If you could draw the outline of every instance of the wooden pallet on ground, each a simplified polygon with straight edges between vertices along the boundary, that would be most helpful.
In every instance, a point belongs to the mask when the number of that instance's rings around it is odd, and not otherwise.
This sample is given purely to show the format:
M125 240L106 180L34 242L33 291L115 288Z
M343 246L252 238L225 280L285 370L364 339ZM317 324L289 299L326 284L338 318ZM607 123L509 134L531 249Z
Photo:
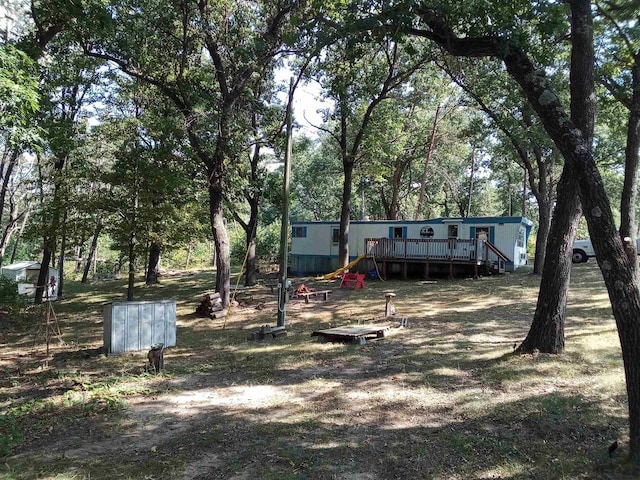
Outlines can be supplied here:
M345 342L352 343L365 344L367 338L384 338L391 327L390 325L358 325L354 326L347 326L315 331L310 335L314 336L318 336L321 341Z

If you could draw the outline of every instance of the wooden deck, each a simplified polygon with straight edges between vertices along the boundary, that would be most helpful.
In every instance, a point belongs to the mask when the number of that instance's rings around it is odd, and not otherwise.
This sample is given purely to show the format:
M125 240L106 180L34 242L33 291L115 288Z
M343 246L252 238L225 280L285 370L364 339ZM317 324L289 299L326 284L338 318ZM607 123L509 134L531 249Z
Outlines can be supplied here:
M424 277L429 279L431 266L442 266L446 264L450 278L453 278L456 270L467 269L473 273L475 279L481 274L490 274L493 268L499 272L503 272L505 262L510 262L509 258L488 241L476 239L401 239L379 238L366 238L365 245L367 256L382 264L382 275L386 278L387 270L387 264L402 264L402 277L407 278L408 264L419 264L424 266Z
M366 343L366 338L382 338L386 336L386 332L391 328L390 325L356 325L354 326L346 326L314 331L311 335L320 337L321 341L347 342L352 343L358 343L362 344Z

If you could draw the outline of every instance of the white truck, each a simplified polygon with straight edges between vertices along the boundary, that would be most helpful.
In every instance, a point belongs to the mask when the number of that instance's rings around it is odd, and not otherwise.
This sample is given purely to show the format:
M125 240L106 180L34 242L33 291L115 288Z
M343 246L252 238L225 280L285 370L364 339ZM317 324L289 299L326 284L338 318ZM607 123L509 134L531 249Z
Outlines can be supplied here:
M587 262L589 258L595 257L595 253L590 239L585 239L581 240L575 240L573 246L572 263L583 263ZM640 255L640 238L636 239L637 250Z

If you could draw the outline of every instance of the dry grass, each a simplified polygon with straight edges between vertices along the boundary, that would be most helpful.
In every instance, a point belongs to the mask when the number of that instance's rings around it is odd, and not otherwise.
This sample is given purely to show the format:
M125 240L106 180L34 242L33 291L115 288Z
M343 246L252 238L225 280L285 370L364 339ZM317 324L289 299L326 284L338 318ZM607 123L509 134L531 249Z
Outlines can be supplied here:
M312 286L335 289L329 301L291 302L288 309L288 337L272 343L247 342L247 334L265 323L275 324L275 297L264 287L254 287L242 306L234 310L223 331L222 320L199 319L191 314L214 279L210 272L183 273L165 277L160 287L140 288L141 298L176 298L178 302L178 346L166 352L166 373L156 377L144 373L145 352L108 357L101 355L101 303L117 299L124 287L119 281L89 286L69 285L75 291L56 305L66 344L54 347L47 366L41 342L33 346L34 324L14 321L0 346L0 408L5 417L14 419L24 437L3 460L0 476L7 479L308 479L515 479L638 478L640 471L625 461L626 397L619 345L606 293L595 263L574 267L567 319L567 353L561 356L512 356L513 345L525 336L536 304L538 278L524 272L478 280L367 282L366 290L340 291L334 283L301 279ZM409 328L395 330L389 337L360 346L316 342L309 334L316 329L360 322L379 321L384 311L384 290L395 290L398 315L409 317ZM611 460L606 448L616 438L622 445Z

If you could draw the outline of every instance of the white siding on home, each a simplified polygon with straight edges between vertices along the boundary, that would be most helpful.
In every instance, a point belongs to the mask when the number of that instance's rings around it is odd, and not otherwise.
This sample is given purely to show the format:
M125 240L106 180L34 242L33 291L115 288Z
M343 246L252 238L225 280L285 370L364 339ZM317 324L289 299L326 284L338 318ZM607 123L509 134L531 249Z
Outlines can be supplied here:
M526 233L532 226L528 220L517 217L497 217L475 218L449 218L420 221L355 221L350 223L349 240L349 253L351 258L365 254L365 238L389 238L391 228L404 228L406 232L405 238L412 239L426 238L420 233L423 228L433 229L432 239L449 239L449 228L453 225L457 225L457 239L472 239L480 227L489 230L489 240L512 261L514 269L527 263L526 247ZM293 257L324 257L337 265L338 245L332 243L332 230L339 228L339 222L294 222L293 227L305 227L307 236L293 238L291 249ZM525 245L518 245L518 239L522 229L525 239ZM472 252L460 252L463 256ZM462 244L461 248L468 248Z
M292 255L308 255L327 256L331 255L331 228L332 224L324 223L303 223L293 227L302 226L306 228L306 237L296 237L292 238L291 251Z

